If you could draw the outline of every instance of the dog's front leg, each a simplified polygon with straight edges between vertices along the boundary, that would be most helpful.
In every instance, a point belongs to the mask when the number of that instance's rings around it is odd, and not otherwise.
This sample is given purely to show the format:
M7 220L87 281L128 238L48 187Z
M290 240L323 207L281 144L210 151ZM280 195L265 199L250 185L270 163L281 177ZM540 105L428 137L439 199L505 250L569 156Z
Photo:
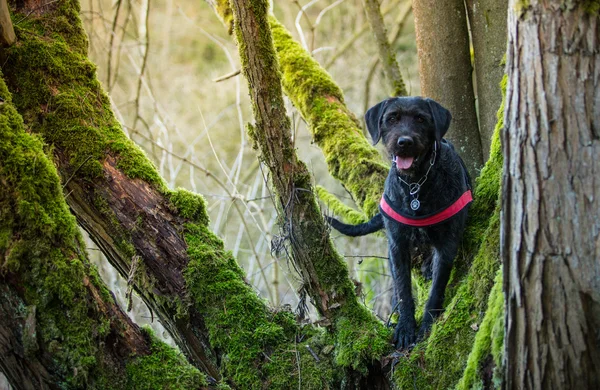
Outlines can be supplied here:
M457 252L457 245L447 244L439 249L434 247L433 254L433 265L432 263L433 278L432 285L427 303L423 314L423 318L418 333L418 341L422 340L429 331L436 318L441 314L445 295L445 290L450 276L454 258Z
M415 341L416 322L414 317L415 309L411 288L411 260L408 240L394 240L390 239L390 262L392 266L392 275L397 302L399 316L394 335L394 342L397 349L405 349L411 346Z

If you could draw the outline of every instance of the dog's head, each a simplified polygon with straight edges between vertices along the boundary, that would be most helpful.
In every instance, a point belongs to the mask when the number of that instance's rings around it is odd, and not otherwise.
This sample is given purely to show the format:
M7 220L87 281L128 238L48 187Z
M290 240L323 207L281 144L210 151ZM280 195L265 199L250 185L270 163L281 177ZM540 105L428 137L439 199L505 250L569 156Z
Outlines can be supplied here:
M401 173L411 175L426 161L436 142L439 149L442 139L449 128L451 117L450 112L432 99L417 97L395 97L383 101L370 108L365 115L366 125L375 145L382 139L388 152L395 160L397 169Z

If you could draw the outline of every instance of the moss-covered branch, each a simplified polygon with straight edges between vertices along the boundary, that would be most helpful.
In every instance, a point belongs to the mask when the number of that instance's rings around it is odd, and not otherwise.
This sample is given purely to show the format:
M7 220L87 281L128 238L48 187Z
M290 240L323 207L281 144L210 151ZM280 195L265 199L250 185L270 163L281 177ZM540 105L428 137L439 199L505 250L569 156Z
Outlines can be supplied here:
M205 376L187 362L180 354L137 327L119 308L87 258L83 241L64 198L56 169L44 152L41 140L25 131L22 119L13 105L11 96L0 73L0 181L2 188L0 195L0 367L15 389L80 388L150 388L197 389L207 385Z
M234 13L234 27L244 74L248 81L256 126L251 128L251 136L260 154L261 159L269 169L279 204L280 225L284 236L288 239L295 267L301 273L304 287L318 311L331 325L329 329L336 341L336 363L344 367L367 373L366 367L377 363L382 355L390 350L389 332L365 307L358 303L346 266L334 248L313 192L310 174L305 164L297 158L291 135L291 125L286 113L282 94L280 73L268 19L268 5L266 0L234 0L232 4Z
M64 183L68 203L81 226L85 228L122 275L128 275L132 259L137 255L143 260L135 281L135 287L141 297L158 316L191 361L214 378L220 376L202 319L190 305L182 275L187 263L186 245L181 233L186 219L178 208L186 193L169 191L151 163L140 149L129 140L114 117L108 99L96 77L95 67L87 58L87 37L81 25L78 2L74 0L61 0L38 12L29 14L28 8L16 10L15 17L23 20L16 28L18 41L4 52L6 58L3 69L8 87L13 91L15 105L23 117L28 130L41 135L46 143L52 145L54 158ZM207 219L203 211L203 201L199 199L192 204L199 211L191 217Z

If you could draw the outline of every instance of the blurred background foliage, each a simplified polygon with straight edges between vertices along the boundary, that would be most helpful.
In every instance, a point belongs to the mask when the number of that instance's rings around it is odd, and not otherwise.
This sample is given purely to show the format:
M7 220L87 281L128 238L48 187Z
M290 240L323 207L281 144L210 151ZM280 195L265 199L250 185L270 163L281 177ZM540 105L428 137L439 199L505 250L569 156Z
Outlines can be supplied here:
M206 199L213 229L225 242L246 272L248 280L263 297L275 306L298 304L299 279L290 268L287 259L271 253L271 242L278 234L277 215L269 188L267 173L259 164L245 133L246 124L253 121L246 82L238 72L240 67L235 44L209 5L201 0L83 0L81 14L89 39L89 56L97 65L99 78L110 95L115 113L129 135L150 156L171 188L183 187L203 195ZM387 97L385 79L377 59L376 45L366 20L361 0L285 0L274 3L273 12L331 75L344 92L347 106L361 118L368 107ZM387 268L387 246L383 234L351 239L332 232L337 248L346 258L352 277L361 283L360 290L363 301L385 320L389 314L391 289ZM409 0L383 0L381 6L390 39L409 93L414 96L420 94L414 26ZM311 136L299 114L288 101L288 114L292 119L295 144L299 154L313 172L314 184L323 186L351 206L353 202L343 188L329 175L320 149L311 143ZM88 238L91 257L96 261L108 285L121 301L125 300L126 284ZM138 323L151 323L160 334L167 335L140 299L135 299L132 315Z

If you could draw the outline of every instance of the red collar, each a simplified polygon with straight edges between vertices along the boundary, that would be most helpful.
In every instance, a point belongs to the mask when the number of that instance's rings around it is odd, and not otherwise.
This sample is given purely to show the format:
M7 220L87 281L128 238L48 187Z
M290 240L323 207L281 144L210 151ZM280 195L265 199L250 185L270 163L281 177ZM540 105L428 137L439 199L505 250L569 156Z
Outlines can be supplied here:
M470 203L473 201L471 189L469 189L460 196L453 204L439 212L431 215L413 218L407 217L394 210L386 200L386 195L382 196L380 203L380 210L382 211L383 215L400 223L405 225L417 227L425 227L434 225L444 221L454 216Z

